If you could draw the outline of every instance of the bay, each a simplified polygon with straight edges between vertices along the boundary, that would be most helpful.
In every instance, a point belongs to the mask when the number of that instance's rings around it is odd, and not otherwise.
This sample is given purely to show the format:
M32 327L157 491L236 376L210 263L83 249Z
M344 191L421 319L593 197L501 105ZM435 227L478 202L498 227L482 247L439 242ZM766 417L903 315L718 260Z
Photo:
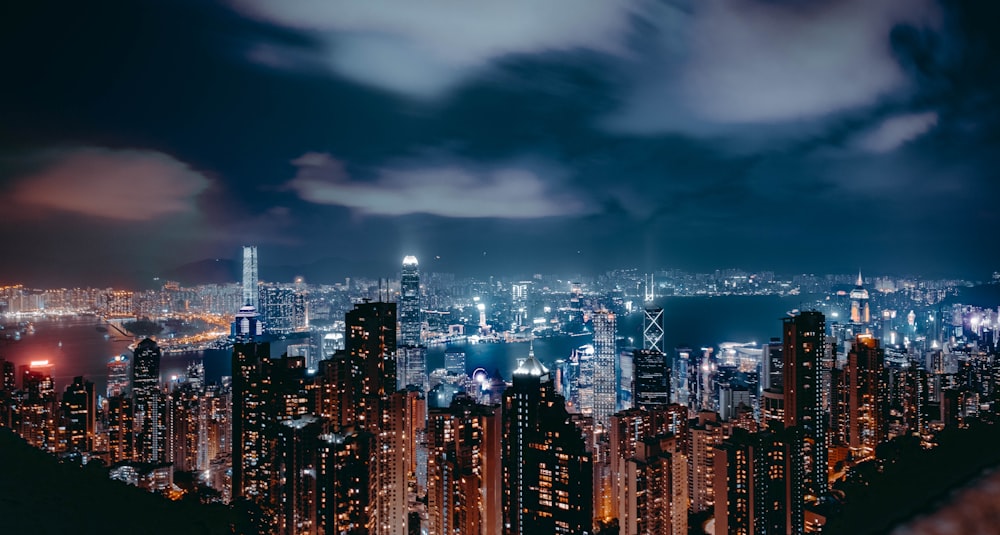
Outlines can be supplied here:
M664 348L667 353L680 346L695 348L729 342L764 342L781 334L781 320L791 308L807 308L811 300L803 296L769 296L674 297L661 299L656 304L664 309ZM106 337L97 329L98 319L87 316L35 320L35 334L26 335L19 341L5 341L0 347L0 357L21 365L34 360L49 360L52 364L56 387L60 392L76 376L82 375L94 382L98 392L103 393L106 388L107 363L113 357L121 354L132 355L127 346L132 341L113 336ZM443 368L444 352L461 351L466 353L467 373L481 366L491 374L497 371L508 381L519 360L528 356L528 343L465 343L433 346L428 349L428 369ZM223 375L230 375L230 352L223 350L209 351L165 354L161 363L161 381L183 373L190 362L204 363L207 381L218 381ZM592 342L591 335L563 336L536 339L534 345L536 356L549 367L558 359L566 358L574 348ZM642 315L640 311L618 318L618 333L621 338L632 338L632 345L641 345Z

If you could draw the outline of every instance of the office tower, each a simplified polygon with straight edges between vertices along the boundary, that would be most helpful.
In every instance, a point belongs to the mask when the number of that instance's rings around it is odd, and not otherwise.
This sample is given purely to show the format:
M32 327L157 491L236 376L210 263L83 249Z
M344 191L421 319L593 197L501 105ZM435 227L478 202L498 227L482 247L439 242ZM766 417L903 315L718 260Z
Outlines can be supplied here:
M822 499L827 493L828 468L826 430L827 425L821 407L823 386L821 382L821 361L825 348L825 319L822 313L815 311L805 311L783 319L784 393L784 424L791 434L792 449L800 454L792 456L789 473L788 521L789 529L797 533L805 530L805 505Z
M449 351L445 353L444 357L445 363L445 368L447 372L461 375L465 375L467 373L466 368L466 356L464 352Z
M725 437L725 432L717 413L706 411L698 412L696 423L689 426L688 458L690 471L688 492L691 502L691 512L699 512L712 509L715 501L714 474L714 457L715 447L722 443Z
M851 323L856 324L869 324L871 320L868 291L863 286L863 278L859 270L855 288L851 290L849 295L851 300Z
M234 321L231 325L231 335L236 343L245 343L262 340L264 336L264 323L260 317L256 308L252 305L242 305L235 315Z
M887 396L887 380L884 365L884 352L880 345L879 340L868 335L858 335L852 350L848 353L848 360L844 370L846 389L849 394L849 443L854 459L861 459L874 457L876 447L888 439L888 428L889 406Z
M165 399L160 387L160 370L161 350L154 340L147 338L138 343L134 351L132 377L132 390L135 432L135 449L136 459L140 462L153 463L166 462L167 432L165 405Z
M638 349L633 351L634 386L634 405L639 408L652 409L666 406L670 404L671 373L666 361L666 356L659 351L650 349Z
M585 441L566 413L563 399L555 393L549 372L534 356L533 350L513 373L513 385L504 393L503 410L503 475L505 483L503 497L504 533L517 535L525 533L583 533L592 529L593 470L590 454L586 452Z
M693 407L692 394L689 384L691 374L689 368L691 361L692 349L685 347L679 347L674 350L673 364L671 367L671 378L673 382L672 388L673 394L671 397L675 402L689 407Z
M268 332L283 334L304 330L307 326L306 303L304 290L270 284L259 286L259 305L257 309Z
M615 359L616 351L616 318L613 312L605 310L594 311L593 318L594 341L593 380L594 397L593 414L596 427L603 430L608 428L611 415L616 412L617 390L615 371L616 367Z
M420 307L419 271L417 258L413 256L406 256L403 260L401 279L399 312L400 330L400 345L421 346L421 327L422 321Z
M129 360L125 354L113 357L107 364L107 382L106 397L110 398L129 393L130 383L130 377Z
M644 308L643 325L643 349L647 350L651 350L663 353L663 338L664 334L663 317L663 309L659 307Z
M783 345L780 338L771 338L770 342L764 345L762 349L761 360L761 375L760 379L761 387L761 391L769 389L779 389L783 388Z
M90 451L96 428L96 396L93 382L87 381L81 376L76 376L71 384L67 386L63 395L61 404L62 414L62 421L65 428L66 438L66 451L85 452Z
M780 430L768 430L757 433L749 433L742 429L733 429L733 435L716 448L714 455L714 471L716 494L714 509L716 533L741 534L786 534L785 475L789 456L793 455L782 438Z
M520 281L511 285L511 312L513 319L513 328L527 327L530 323L529 312L529 300L530 290L532 285L532 281Z
M259 310L258 284L259 280L257 250L256 246L243 246L242 295L243 293L242 305L248 306L252 306L255 310Z
M375 511L377 487L376 437L371 433L351 428L345 428L339 432L320 435L317 445L316 458L317 495L316 501L318 533L375 533Z
M398 379L397 389L403 389L409 386L415 386L425 393L429 390L427 369L426 364L426 348L423 346L401 346L398 350L398 361L397 363Z
M354 305L354 309L346 313L345 347L349 356L356 360L360 366L361 387L360 392L362 396L380 396L388 394L396 390L397 379L396 360L396 304L385 302L366 302Z
M488 433L498 431L499 409L476 404L468 395L461 394L456 396L449 407L432 409L429 413L427 438L428 456L428 508L429 534L469 533L499 533L499 525L487 526L487 508L491 499L499 497L489 493L499 490L500 437ZM487 471L493 465L494 482L488 479Z

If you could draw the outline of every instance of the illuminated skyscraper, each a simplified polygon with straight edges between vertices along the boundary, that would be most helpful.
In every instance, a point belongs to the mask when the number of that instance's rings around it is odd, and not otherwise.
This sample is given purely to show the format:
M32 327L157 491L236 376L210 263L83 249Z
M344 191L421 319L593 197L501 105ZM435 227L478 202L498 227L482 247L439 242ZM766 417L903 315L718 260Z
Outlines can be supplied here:
M489 501L498 497L500 486L499 469L500 455L500 436L488 437L489 432L498 430L499 411L495 408L476 404L470 397L461 394L455 397L450 407L431 409L428 420L428 498L429 534L460 533L501 533L499 524L487 527L488 507L496 507ZM487 470L493 467L493 482L487 476Z
M413 256L406 256L403 260L401 283L400 306L399 310L400 330L400 345L421 346L421 326L422 320L420 306L419 270L417 258Z
M107 365L107 383L106 396L109 398L129 393L130 379L129 361L127 356L123 354L112 358Z
M786 534L785 476L790 453L780 431L769 430L752 434L742 429L735 428L732 436L716 448L714 456L714 471L716 494L714 514L717 533L768 534Z
M398 350L398 364L397 369L398 381L397 388L402 389L408 386L415 386L425 393L429 390L427 369L426 362L426 355L427 349L423 346L400 346Z
M250 305L259 311L258 290L258 282L259 280L257 250L256 246L243 246L243 276L242 281L243 305Z
M348 428L341 432L320 435L317 449L316 471L318 483L316 506L317 512L317 533L375 533L375 515L377 470L375 437L371 433Z
M593 414L595 425L602 429L607 429L610 423L610 416L616 412L617 395L616 374L616 318L614 313L606 310L598 310L593 313L593 331L594 358L593 377L594 399Z
M504 533L515 535L534 533L592 533L593 513L593 462L583 437L566 412L563 397L556 395L548 370L531 354L513 373L513 386L504 393L503 414L504 435L502 464L505 484L503 501Z
M154 340L147 338L137 344L134 354L132 386L136 443L135 447L137 460L140 462L155 463L167 461L166 450L167 446L166 427L165 399L160 387L160 370L161 350Z
M532 281L520 281L511 285L511 314L513 318L513 328L522 327L530 324L529 313L529 293L532 286Z
M258 311L265 325L268 332L277 333L287 333L304 330L307 326L306 303L305 292L301 289L269 284L259 286L259 304Z
M643 349L633 350L634 386L634 398L636 407L648 409L666 407L670 402L670 387L671 383L670 370L667 364L665 355L657 350Z
M663 318L663 309L659 307L644 308L643 325L643 349L652 350L663 353L663 348L662 341L664 333Z
M828 492L828 448L826 438L827 423L821 406L823 390L821 368L825 347L825 317L819 311L804 311L799 314L783 319L784 395L784 424L789 433L793 451L799 454L792 456L788 475L789 483L788 509L789 527L794 533L803 532L805 523L805 505L822 499Z
M859 270L855 288L851 290L850 294L851 304L851 323L858 324L866 324L870 323L871 319L869 304L869 293L863 286L863 278Z
M876 447L888 439L888 423L889 411L887 378L884 366L884 350L880 347L879 340L868 335L858 335L849 356L844 371L846 390L849 396L849 408L847 412L849 419L848 435L850 448L856 459L874 457Z
M349 356L356 360L361 370L361 396L381 396L395 391L397 383L396 354L396 304L378 301L355 304L354 309L346 314L345 348Z
M268 343L249 342L234 344L232 359L232 438L233 442L232 491L234 498L253 499L263 495L270 480L268 460L272 452L269 442L263 434L263 427L269 424L268 405L271 395L271 382L268 375L270 366L270 347Z
M93 382L87 381L81 376L76 376L71 384L67 386L61 400L62 418L65 429L65 438L67 451L85 452L89 451L92 444L96 427L96 396Z

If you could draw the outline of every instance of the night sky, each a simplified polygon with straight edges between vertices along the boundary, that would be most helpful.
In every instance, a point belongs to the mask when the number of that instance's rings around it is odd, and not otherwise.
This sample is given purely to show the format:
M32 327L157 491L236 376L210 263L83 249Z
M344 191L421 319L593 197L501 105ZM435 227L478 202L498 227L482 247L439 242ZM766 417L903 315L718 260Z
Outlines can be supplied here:
M33 0L0 7L0 226L3 238L0 283L137 285L189 261L237 257L244 242L258 244L265 279L270 266L327 266L329 277L393 274L405 254L418 255L422 269L463 274L590 273L617 267L703 269L738 267L793 273L855 272L984 278L1000 267L996 230L1000 220L1000 7L993 1L873 0L512 0L503 2L336 0L142 0L81 2Z

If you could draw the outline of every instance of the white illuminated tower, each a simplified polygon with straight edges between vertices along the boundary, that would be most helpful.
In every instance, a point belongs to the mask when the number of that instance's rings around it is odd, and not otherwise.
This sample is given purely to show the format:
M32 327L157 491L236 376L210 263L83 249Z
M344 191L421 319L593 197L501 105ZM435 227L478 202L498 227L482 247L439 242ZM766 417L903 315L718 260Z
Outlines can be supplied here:
M258 294L258 265L257 250L256 246L243 246L243 276L242 281L243 305L252 305L254 309L259 310Z
M420 307L419 274L418 262L416 256L406 256L403 260L401 279L401 289L399 313L400 325L400 345L417 346L421 344L421 322Z
M610 416L616 412L617 391L615 358L616 354L616 318L614 313L606 310L594 311L593 320L594 369L593 376L594 403L593 414L595 426L599 426L603 429L608 429L610 422Z
M643 328L643 349L663 352L662 341L664 335L663 318L663 309L659 307L649 307L644 309Z

